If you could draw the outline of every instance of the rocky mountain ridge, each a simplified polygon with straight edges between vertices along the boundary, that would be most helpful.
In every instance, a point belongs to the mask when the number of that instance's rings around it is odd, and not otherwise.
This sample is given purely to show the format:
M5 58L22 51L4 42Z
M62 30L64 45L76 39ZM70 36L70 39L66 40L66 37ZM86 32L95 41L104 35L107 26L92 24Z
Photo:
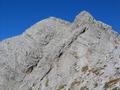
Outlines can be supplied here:
M85 11L84 11L77 15L73 23L60 19L53 17L48 18L41 21L37 23L28 29L21 35L11 38L4 40L0 43L0 90L119 90L120 88L120 35L111 29L113 28L108 25L94 19L92 15Z

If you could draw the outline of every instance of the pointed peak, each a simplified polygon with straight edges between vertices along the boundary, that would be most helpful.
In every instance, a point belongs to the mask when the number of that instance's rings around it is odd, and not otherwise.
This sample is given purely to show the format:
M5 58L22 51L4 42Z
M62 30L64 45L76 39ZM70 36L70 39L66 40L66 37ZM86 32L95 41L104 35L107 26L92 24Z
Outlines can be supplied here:
M111 31L112 27L100 21L96 21L92 15L88 12L87 11L83 11L77 15L74 21L73 26L74 27L78 27L84 24L91 24L95 26L103 29L108 30L110 29Z
M86 11L82 11L81 13L77 15L74 21L75 24L80 25L86 23L93 23L94 19L92 15Z
M77 16L78 17L86 17L93 18L93 17L90 13L86 11L84 11L80 12Z

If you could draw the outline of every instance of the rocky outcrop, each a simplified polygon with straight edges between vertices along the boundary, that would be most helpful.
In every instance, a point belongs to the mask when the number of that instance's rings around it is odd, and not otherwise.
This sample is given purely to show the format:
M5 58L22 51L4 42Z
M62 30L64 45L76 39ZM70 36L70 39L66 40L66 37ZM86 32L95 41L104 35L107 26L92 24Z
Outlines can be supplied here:
M73 23L66 21L53 17L48 18L39 22L28 29L21 35L4 40L0 44L0 90L119 90L120 88L120 36L116 32L112 30L112 27L94 19L88 12L84 11L77 15Z

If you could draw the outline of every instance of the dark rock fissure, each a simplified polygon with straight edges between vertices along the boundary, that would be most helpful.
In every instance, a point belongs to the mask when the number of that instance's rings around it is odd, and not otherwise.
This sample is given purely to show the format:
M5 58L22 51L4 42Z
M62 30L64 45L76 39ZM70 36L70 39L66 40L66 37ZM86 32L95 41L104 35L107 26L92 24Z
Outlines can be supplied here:
M52 69L52 65L51 64L50 68L43 76L40 80L41 81L49 74Z
M73 36L71 37L69 38L71 39L67 39L69 40L65 43L63 45L59 52L60 52L58 56L55 58L59 58L56 60L59 61L59 60L64 53L72 44L73 43L75 42L80 35L86 32L86 27L82 28L81 30L74 32Z

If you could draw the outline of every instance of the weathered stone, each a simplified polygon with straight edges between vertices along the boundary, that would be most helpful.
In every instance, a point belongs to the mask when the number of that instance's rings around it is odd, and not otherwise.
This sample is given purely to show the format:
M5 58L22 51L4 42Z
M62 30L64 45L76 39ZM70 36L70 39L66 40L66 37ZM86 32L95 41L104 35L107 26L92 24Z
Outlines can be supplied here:
M4 40L0 44L0 90L116 90L120 88L120 35L112 30L111 26L108 25L94 19L92 15L85 11L84 11L77 15L73 23L60 19L53 17L48 18L39 22L28 29L21 35Z

